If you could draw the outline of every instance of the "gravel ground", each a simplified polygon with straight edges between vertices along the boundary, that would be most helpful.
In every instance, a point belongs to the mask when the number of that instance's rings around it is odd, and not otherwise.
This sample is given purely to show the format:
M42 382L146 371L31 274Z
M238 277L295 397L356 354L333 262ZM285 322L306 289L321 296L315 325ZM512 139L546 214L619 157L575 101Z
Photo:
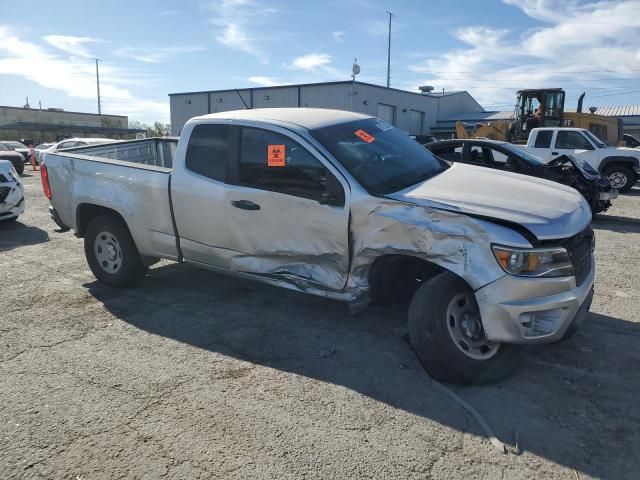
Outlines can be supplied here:
M344 304L164 262L155 265L140 286L126 291L106 288L95 281L84 260L82 242L70 233L58 234L48 215L38 176L24 176L28 209L17 224L0 224L0 478L58 478L81 479L126 478L497 478L612 479L637 478L640 453L640 327L638 315L640 268L640 188L618 199L611 211L595 220L598 270L594 305L584 329L564 344L526 349L525 365L510 379L492 387L454 388L485 417L502 441L513 444L518 435L521 455L497 453L472 416L435 388L406 343L405 308L371 309L352 317Z

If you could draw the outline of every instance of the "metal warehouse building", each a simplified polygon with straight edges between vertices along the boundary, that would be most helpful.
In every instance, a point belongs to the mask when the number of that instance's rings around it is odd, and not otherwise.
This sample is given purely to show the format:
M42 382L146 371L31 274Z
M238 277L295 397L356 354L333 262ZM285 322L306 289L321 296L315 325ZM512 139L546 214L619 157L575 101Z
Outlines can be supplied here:
M172 135L178 135L187 121L192 117L211 113L250 108L289 107L311 107L347 110L376 116L412 135L429 133L439 120L446 119L457 113L484 112L483 108L466 91L439 93L418 93L366 83L349 81L224 90L178 93L170 94L170 106Z

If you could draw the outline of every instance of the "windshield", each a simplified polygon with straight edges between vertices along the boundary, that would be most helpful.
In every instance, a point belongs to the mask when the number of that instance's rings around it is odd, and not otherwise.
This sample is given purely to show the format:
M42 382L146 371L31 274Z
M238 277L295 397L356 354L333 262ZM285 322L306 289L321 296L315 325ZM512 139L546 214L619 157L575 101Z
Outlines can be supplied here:
M2 143L0 143L0 151L5 151L10 149L8 148Z
M607 145L604 143L592 133L588 130L584 130L583 133L599 148L607 148Z
M511 144L506 143L500 145L501 148L507 151L517 157L519 157L527 162L527 163L537 165L543 165L544 163L540 158L534 155L529 153L522 148Z
M11 148L21 148L26 149L27 147L23 144L19 142L5 142L6 145Z
M378 119L365 119L312 130L309 133L340 162L349 172L370 194L383 194L398 191L425 180L447 169L449 165L436 157L424 147L396 128Z

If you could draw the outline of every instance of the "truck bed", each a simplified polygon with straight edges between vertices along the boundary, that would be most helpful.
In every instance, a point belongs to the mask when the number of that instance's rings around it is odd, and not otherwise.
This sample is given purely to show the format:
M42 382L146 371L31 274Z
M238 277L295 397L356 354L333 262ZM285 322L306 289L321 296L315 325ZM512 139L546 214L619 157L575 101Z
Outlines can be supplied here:
M77 232L82 230L82 212L86 205L96 205L116 211L126 223L141 254L146 256L174 259L178 257L169 190L171 168L178 139L166 138L152 138L74 148L47 154L44 159L52 192L52 206L63 223Z
M178 137L169 137L167 138L154 138L131 140L114 143L93 145L68 149L64 152L72 152L77 154L123 161L167 168L172 168L173 162L178 141Z

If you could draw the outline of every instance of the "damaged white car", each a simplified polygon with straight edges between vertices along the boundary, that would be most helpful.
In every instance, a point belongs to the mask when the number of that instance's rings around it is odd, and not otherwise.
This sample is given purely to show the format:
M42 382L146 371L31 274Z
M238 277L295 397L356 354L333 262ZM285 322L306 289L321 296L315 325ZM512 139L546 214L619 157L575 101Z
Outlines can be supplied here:
M367 115L325 109L279 108L218 113L191 119L184 127L177 148L166 140L151 139L80 148L46 155L42 172L45 193L51 200L51 216L63 228L72 228L85 242L85 255L95 277L107 284L124 288L143 277L146 267L161 257L304 292L349 302L355 309L374 303L409 302L409 331L412 345L430 374L440 380L468 384L499 381L516 367L521 344L551 343L568 337L586 317L592 300L594 279L593 236L590 207L576 190L550 181L458 163L448 165L395 127Z
M18 174L10 161L4 160L0 160L0 221L9 221L16 220L23 211L25 207L24 194L24 188Z

